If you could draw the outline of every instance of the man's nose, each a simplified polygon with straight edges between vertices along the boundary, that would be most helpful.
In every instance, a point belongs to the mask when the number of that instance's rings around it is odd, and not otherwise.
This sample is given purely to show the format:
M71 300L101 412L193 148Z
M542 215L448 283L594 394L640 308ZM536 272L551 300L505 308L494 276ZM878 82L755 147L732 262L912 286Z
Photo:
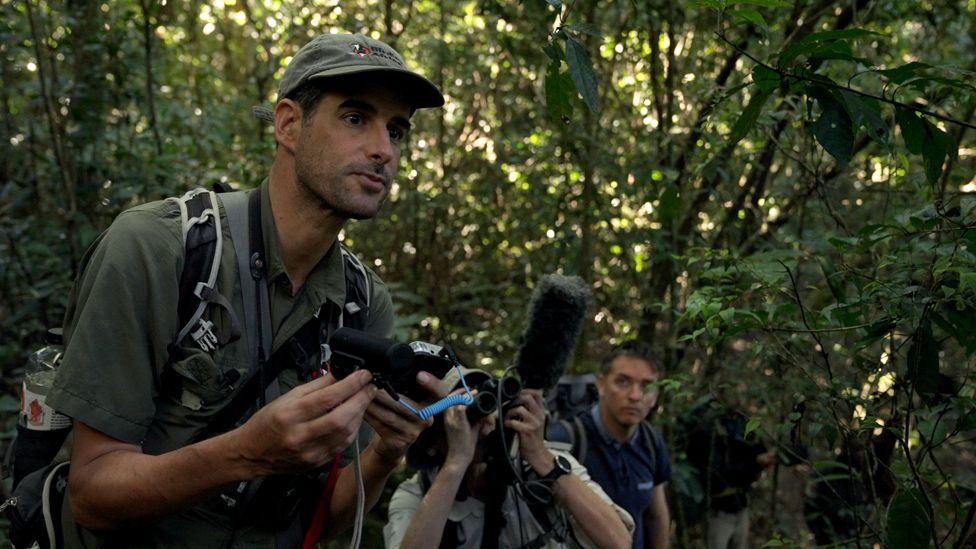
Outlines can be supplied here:
M368 149L367 155L371 161L381 165L389 163L395 157L395 146L392 141L389 130L385 127L378 127L373 133L367 144Z

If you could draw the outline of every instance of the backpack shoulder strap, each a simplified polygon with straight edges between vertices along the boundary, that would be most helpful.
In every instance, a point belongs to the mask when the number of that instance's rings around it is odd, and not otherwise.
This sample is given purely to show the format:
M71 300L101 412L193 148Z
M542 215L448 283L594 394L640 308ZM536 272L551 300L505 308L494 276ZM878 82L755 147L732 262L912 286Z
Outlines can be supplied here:
M340 251L342 255L346 290L345 304L342 309L339 325L361 330L366 327L370 312L370 306L373 288L371 280L365 267L356 255L340 244Z
M216 282L223 250L223 241L220 217L220 205L214 192L197 188L174 200L179 207L181 223L181 232L184 249L184 264L179 283L178 317L180 328L173 344L179 346L189 336L197 346L207 352L213 352L216 348L241 337L241 326L234 309L226 298L216 291ZM218 336L213 329L213 323L204 317L207 307L211 304L224 308L228 313L231 324L229 332Z

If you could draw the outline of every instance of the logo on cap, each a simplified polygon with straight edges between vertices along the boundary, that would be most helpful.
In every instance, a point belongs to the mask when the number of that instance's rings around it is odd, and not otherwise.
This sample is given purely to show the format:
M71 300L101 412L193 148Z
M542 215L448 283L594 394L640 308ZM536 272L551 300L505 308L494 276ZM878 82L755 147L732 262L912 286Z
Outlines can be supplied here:
M352 45L352 51L351 53L360 57L365 57L371 55L371 50L366 46L357 43Z

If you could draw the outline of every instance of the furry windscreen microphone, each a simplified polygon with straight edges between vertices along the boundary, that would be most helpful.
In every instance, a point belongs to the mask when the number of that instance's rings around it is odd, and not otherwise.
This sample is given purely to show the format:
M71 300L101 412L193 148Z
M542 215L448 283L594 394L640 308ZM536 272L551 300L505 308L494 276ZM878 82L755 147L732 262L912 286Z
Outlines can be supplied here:
M586 312L590 290L581 277L550 274L540 279L529 304L528 320L515 361L515 367L523 381L525 388L545 390L555 386L565 369L567 360L578 338Z

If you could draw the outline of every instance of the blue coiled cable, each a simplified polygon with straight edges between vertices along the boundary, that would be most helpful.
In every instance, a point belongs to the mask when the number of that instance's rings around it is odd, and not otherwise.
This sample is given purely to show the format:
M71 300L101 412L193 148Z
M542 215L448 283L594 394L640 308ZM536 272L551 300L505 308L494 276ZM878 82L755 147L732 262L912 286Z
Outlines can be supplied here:
M419 411L401 398L397 401L410 410L424 421L436 415L453 406L460 405L468 406L474 403L474 397L466 383L464 376L460 369L460 364L454 363L465 391L463 394L455 394L449 395Z

